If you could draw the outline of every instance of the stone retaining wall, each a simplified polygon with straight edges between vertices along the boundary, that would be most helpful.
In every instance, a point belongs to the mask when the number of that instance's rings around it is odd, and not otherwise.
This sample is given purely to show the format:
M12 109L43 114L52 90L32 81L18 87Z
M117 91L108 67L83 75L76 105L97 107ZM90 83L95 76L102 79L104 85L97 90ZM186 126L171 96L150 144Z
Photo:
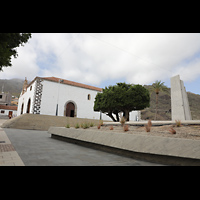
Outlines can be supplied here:
M91 130L77 129L72 128L68 129L63 127L50 127L48 133L52 135L53 138L64 140L86 146L111 152L116 153L123 155L158 163L173 165L200 165L200 141L194 140L174 138L161 137L157 136L147 136L136 134L121 133L103 132Z
M6 121L1 127L4 128L24 129L31 130L42 130L47 131L51 126L60 127L64 127L68 124L70 124L70 126L75 126L76 123L80 123L79 124L87 122L88 123L89 121L89 123L93 122L95 126L98 124L99 124L99 120L90 119L78 118L67 117L55 116L46 115L32 114L24 114Z

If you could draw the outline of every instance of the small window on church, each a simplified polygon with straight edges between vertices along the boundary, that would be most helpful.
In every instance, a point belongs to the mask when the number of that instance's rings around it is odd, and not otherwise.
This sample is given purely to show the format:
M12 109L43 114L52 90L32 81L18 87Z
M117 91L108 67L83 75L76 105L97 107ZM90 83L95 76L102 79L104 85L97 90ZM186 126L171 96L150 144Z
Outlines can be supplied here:
M91 98L91 95L89 93L88 95L88 100L92 99Z
M30 92L32 90L32 86L30 86Z

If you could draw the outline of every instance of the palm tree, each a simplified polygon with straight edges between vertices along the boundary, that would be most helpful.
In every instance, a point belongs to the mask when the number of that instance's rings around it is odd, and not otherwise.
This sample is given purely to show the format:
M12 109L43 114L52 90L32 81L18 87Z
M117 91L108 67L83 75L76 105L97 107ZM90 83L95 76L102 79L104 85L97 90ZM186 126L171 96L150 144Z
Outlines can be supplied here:
M155 81L156 82L152 84L153 88L153 90L156 94L156 108L155 117L155 121L157 118L157 114L158 100L158 96L160 91L166 91L167 87L163 84L165 83L160 81L162 80L158 81L159 80Z

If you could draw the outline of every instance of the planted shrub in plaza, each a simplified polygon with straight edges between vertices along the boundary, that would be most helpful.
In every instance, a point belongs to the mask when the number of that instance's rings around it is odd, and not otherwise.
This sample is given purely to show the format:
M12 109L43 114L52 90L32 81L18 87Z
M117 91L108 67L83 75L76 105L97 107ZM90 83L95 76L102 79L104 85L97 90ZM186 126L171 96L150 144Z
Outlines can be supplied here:
M79 124L77 123L75 126L76 129L80 128Z

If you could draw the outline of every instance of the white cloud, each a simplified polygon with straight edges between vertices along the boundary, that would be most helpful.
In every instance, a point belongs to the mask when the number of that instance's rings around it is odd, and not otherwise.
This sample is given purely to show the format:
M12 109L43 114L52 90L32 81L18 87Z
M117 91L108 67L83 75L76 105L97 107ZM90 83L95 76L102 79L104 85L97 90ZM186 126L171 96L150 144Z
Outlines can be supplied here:
M176 74L181 74L181 80L182 78L185 82L186 81L190 82L194 80L200 76L200 56L199 58L195 58L191 61L181 65L178 69L177 67Z
M110 80L110 81L123 78L127 82L131 83L150 84L157 80L161 80L170 79L170 77L179 73L184 81L190 81L199 77L200 73L199 67L200 61L199 55L200 53L200 34L172 34L168 33L164 34L137 34L128 33L124 34L115 34L101 33L103 34L63 33L58 34L52 33L46 34L33 34L28 44L18 49L19 57L12 60L13 66L10 68L4 68L4 72L0 74L0 78L21 78L28 77L32 79L36 76L55 76L65 78L71 80L93 85L100 85L102 82Z
M39 70L39 66L36 63L37 54L33 48L30 44L26 44L26 46L17 48L18 56L15 60L14 56L11 61L12 65L11 67L5 67L3 68L3 72L0 72L0 78L3 79L18 78L22 78L26 77L29 79L31 79L38 74Z

